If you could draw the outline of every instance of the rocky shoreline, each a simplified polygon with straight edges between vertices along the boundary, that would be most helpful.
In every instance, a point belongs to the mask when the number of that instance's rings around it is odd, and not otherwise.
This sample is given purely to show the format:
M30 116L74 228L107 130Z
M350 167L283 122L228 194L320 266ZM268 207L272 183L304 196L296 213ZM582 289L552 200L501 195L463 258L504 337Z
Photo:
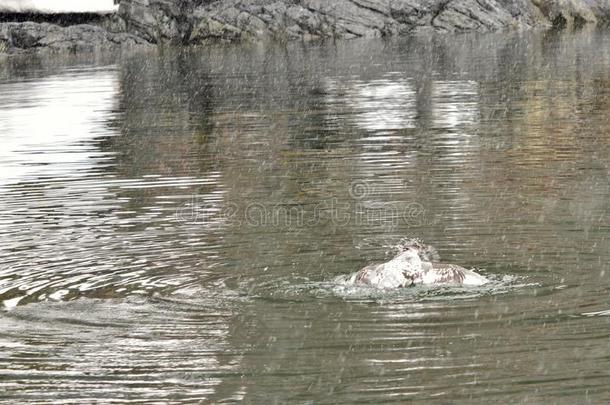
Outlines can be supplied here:
M29 21L21 15L0 13L0 53L10 53L41 50L67 50L76 51L158 44L199 44L215 41L251 41L264 39L287 40L308 40L330 38L348 38L411 35L429 32L451 33L472 31L481 32L521 29L573 28L581 26L606 24L610 18L610 6L607 1L600 0L332 0L156 0L121 0L118 14L105 17L93 16L88 20L82 16L53 16L37 15Z

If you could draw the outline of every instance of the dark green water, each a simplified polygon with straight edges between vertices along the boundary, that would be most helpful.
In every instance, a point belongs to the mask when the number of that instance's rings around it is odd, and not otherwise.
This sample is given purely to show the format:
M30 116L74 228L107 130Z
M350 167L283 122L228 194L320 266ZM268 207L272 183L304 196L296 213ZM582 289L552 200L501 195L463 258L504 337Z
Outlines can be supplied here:
M592 31L573 34L513 34L311 44L225 46L193 50L73 57L18 57L0 62L0 403L34 403L384 403L426 398L442 403L603 403L610 400L610 270L610 202L610 37ZM445 260L476 269L493 280L484 289L416 288L390 293L359 290L333 283L334 278L386 257L402 236L417 236L436 246Z

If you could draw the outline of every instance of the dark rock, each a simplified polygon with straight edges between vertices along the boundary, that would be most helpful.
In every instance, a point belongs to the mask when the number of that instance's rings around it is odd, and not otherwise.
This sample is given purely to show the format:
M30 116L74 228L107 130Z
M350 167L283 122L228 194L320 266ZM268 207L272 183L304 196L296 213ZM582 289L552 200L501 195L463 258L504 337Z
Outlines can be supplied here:
M123 1L120 6L119 11L120 15L126 23L126 27L127 31L139 36L152 43L158 43L168 41L174 42L178 41L182 42L182 38L189 29L185 24L189 11L187 2L178 0L133 0L131 1Z
M484 32L511 29L560 26L568 27L594 23L608 18L609 7L604 0L332 0L225 0L221 1L155 0L123 0L120 11L121 16L136 33L153 42L159 42L176 39L184 43L199 43L211 40L249 40L270 37L278 39L305 39L327 37L351 38L356 37L373 37L426 31L449 32L478 31Z
M606 0L291 0L122 0L118 15L91 17L87 24L80 24L82 15L72 21L62 17L61 25L40 23L41 15L36 16L38 24L31 22L0 22L0 53L17 49L82 49L130 44L163 43L196 44L214 40L257 40L268 38L283 40L301 39L374 37L429 32L455 32L476 31L485 32L512 29L545 28L571 28L608 21L610 6Z
M559 28L576 27L591 23L597 23L598 21L596 14L601 10L602 2L581 0L556 0L552 1L543 1L540 5L540 9L553 26ZM602 14L598 15L602 20L606 17Z
M98 26L84 24L65 27L46 23L24 22L22 23L0 23L0 52L17 52L25 50L34 50L41 49L81 51L112 48L120 46L146 44L144 40L131 34L123 33L112 33Z

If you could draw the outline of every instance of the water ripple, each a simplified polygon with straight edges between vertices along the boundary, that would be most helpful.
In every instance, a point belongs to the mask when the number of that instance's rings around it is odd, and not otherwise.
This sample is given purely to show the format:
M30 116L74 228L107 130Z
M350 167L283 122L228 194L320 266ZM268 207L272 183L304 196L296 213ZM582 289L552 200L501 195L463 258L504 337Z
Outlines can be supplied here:
M608 293L610 286L608 113L610 50L607 36L585 30L571 35L520 33L514 35L418 37L402 41L355 41L339 44L244 45L107 56L21 55L0 64L0 382L1 402L21 403L205 402L316 403L400 402L425 399L442 402L607 402ZM481 289L421 287L388 292L343 285L334 281L369 264L387 259L395 242L405 236L420 237L438 248L444 261L482 270L493 282ZM251 219L252 208L267 215Z

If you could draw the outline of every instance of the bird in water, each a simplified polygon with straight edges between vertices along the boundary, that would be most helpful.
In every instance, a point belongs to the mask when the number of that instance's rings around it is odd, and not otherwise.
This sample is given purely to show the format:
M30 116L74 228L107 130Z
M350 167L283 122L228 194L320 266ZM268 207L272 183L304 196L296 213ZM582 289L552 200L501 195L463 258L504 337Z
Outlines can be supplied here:
M406 287L418 284L429 285L449 284L453 285L476 286L482 285L488 282L486 278L473 271L454 264L440 262L440 256L435 248L417 239L407 239L400 242L398 254L388 262L366 266L351 277L350 282L357 285L367 285L384 289L390 289Z
M413 275L417 273L422 267L423 263L416 248L406 247L389 261L384 263L370 265L365 267L353 275L350 279L350 283L364 285L374 286L380 288L389 289L407 287L413 284Z

